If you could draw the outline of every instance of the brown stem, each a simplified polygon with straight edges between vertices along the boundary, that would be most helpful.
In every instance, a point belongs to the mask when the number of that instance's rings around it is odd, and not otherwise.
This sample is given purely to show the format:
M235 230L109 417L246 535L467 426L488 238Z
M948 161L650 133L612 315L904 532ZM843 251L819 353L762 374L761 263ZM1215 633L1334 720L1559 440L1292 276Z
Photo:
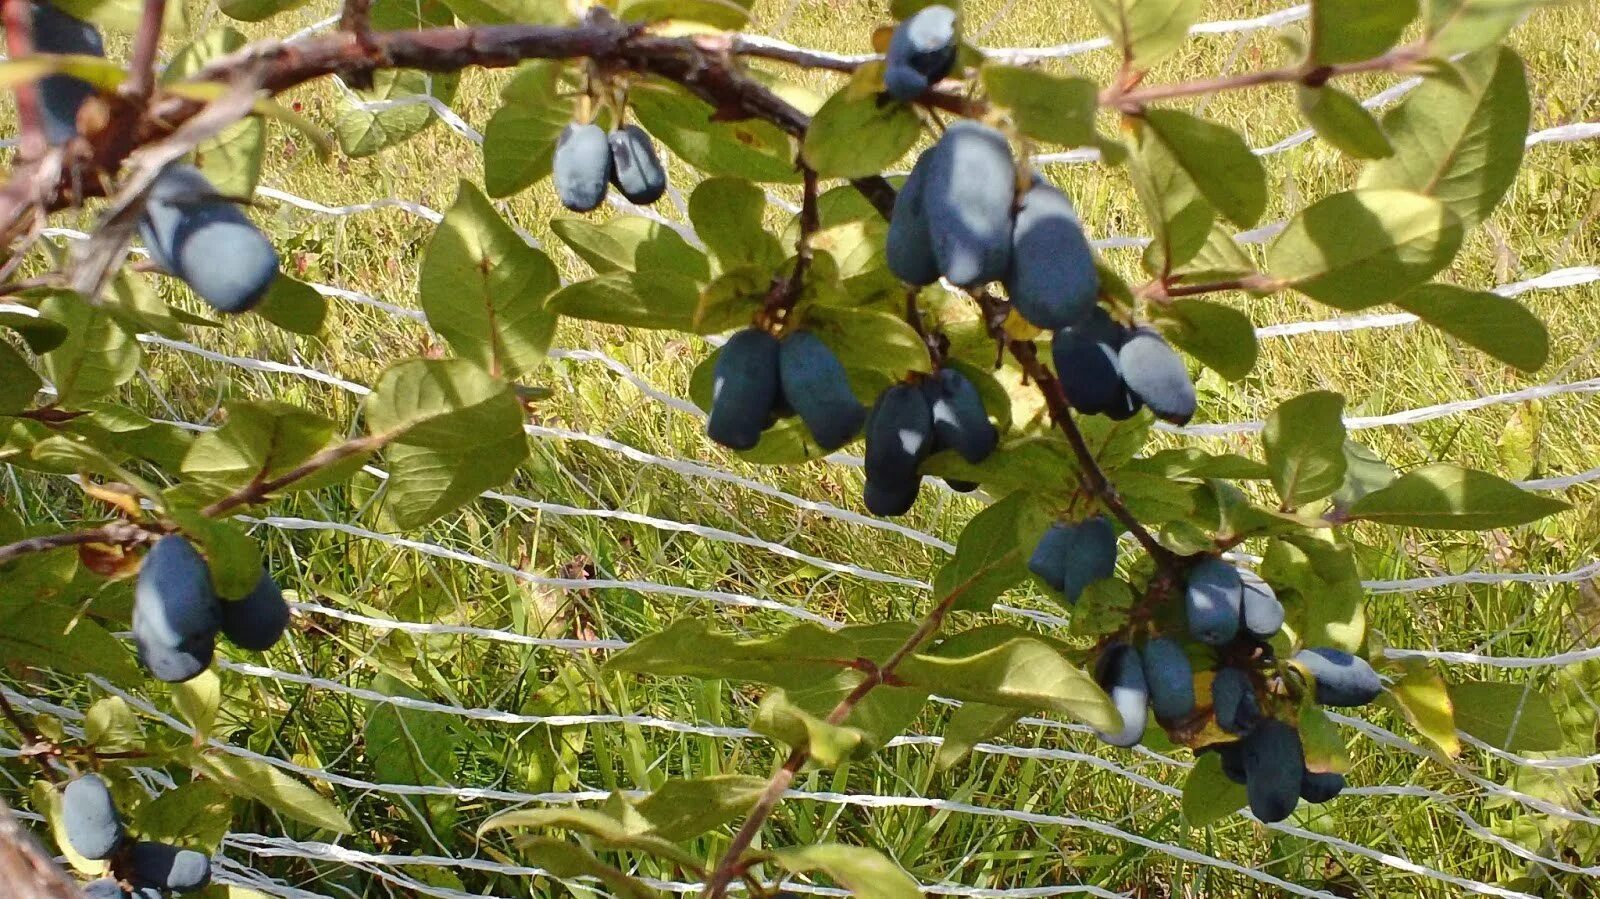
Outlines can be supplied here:
M140 22L134 38L129 75L121 90L122 94L132 100L143 100L149 96L154 86L157 55L168 0L144 0Z
M820 227L820 217L817 204L819 191L817 173L808 165L802 161L797 164L802 174L803 184L802 203L798 219L799 235L796 241L796 257L793 269L786 275L775 276L765 298L763 317L769 324L785 320L802 293L806 275L812 261L813 251L811 244L813 236Z
M1159 101L1211 94L1277 83L1301 83L1310 86L1320 86L1335 77L1359 73L1402 70L1425 58L1428 50L1421 43L1396 48L1382 55L1365 60L1328 65L1299 65L1140 88L1117 85L1102 91L1099 98L1100 105L1117 109L1127 114L1139 115L1147 104Z
M705 899L723 899L729 884L740 870L744 854L809 757L809 752L803 747L795 747L773 775L716 866L701 895ZM883 664L868 668L866 677L834 707L825 720L832 725L840 725L864 698L878 687L890 681L897 667L919 648L939 632L948 613L973 582L969 580L959 584L924 616L918 627Z
M140 525L124 521L114 521L102 526L82 531L57 533L20 540L0 547L0 565L23 555L66 547L95 543L101 543L127 546L148 542L157 533Z
M214 502L200 511L202 515L209 518L220 517L240 507L262 502L276 492L293 483L349 458L378 450L390 440L389 435L373 435L350 440L317 453L295 468L275 478L256 480L233 493Z
M19 153L22 159L34 159L44 152L46 143L42 127L42 115L39 103L37 81L26 81L18 84L14 89L20 134ZM3 0L0 15L4 21L7 54L13 61L33 55L34 47L31 8L30 0Z
M27 744L38 740L40 735L27 720L22 717L5 694L4 690L0 690L0 712L17 730Z
M1283 288L1286 282L1259 272L1253 272L1236 278L1193 284L1174 284L1166 279L1155 279L1141 286L1137 292L1140 297L1158 302L1171 299L1237 290L1252 291L1275 291Z

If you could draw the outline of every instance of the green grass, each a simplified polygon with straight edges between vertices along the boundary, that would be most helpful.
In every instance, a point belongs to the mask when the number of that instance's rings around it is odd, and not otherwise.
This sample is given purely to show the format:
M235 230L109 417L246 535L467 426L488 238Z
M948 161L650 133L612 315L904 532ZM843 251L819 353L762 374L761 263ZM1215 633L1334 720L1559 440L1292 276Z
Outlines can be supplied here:
M902 746L841 771L806 775L800 789L925 796L1099 821L1346 896L1461 896L1459 888L1234 819L1205 832L1184 827L1175 801L1084 762L979 756L946 774L933 771L931 748ZM639 637L685 616L710 617L758 633L785 623L785 616L629 591L564 592L337 532L258 529L276 568L302 599L381 616L555 636ZM758 693L681 681L600 677L595 657L445 636L416 637L307 616L269 664L365 687L382 674L435 701L533 714L616 711L720 725L745 725ZM1551 330L1552 362L1537 375L1522 375L1419 326L1265 341L1253 376L1238 385L1203 379L1201 421L1261 418L1283 399L1313 388L1343 391L1353 415L1377 414L1540 384L1600 377L1600 296L1593 285L1524 295ZM999 888L1081 882L1150 897L1277 895L1275 890L1219 868L1192 865L1092 831L914 808L874 810L790 801L763 837L773 845L840 839L882 847L921 879ZM762 596L849 621L915 618L927 597L912 590L829 575L763 551L618 521L526 513L487 500L411 536L551 576L587 563L609 576ZM754 534L815 555L928 579L943 554L887 532L841 523L724 483L676 475L579 442L542 441L508 493L580 507L614 509ZM683 737L627 726L554 729L454 719L451 783L512 790L651 789L668 776L769 771L775 753L766 743ZM1479 288L1600 260L1600 155L1593 141L1532 148L1516 186L1490 223L1475 231L1447 279ZM1373 596L1368 626L1390 645L1541 655L1593 644L1600 612L1593 587L1490 586ZM1600 464L1600 405L1581 394L1362 432L1357 436L1400 467L1445 459L1522 478L1581 471ZM666 410L593 363L562 363L539 380L557 391L536 420L754 477L808 498L857 509L859 476L848 467L751 468L710 447L692 418ZM430 230L421 219L393 209L334 219L266 202L262 210L295 274L414 307L417 263ZM276 134L262 182L333 206L392 196L447 208L458 178L480 176L479 148L438 124L381 156L319 164L301 138ZM1473 569L1563 571L1597 557L1600 493L1590 486L1568 493L1577 509L1544 525L1491 534L1359 533L1367 578L1400 578ZM303 764L382 781L361 741L370 706L342 694L228 674L227 740ZM1304 827L1478 881L1513 881L1526 864L1470 832L1446 805L1416 798L1347 796L1293 819ZM324 337L299 340L248 317L195 341L238 356L291 360L369 385L391 360L444 349L423 326L335 299ZM277 397L351 420L353 397L294 377L250 373L153 348L128 397L151 413L204 421L224 399ZM1531 72L1535 128L1600 118L1600 56L1593 39L1596 5L1583 1L1539 13L1514 39ZM320 784L352 809L359 831L346 845L381 852L472 855L475 824L505 804L472 800L401 804ZM1491 804L1444 766L1355 738L1355 785L1416 785L1441 791L1497 833L1549 822L1513 805ZM753 29L823 49L861 53L883 16L879 4L760 2ZM679 396L705 348L698 342L566 321L558 344L603 350ZM985 46L1047 45L1096 33L1085 3L968 2ZM1315 141L1267 160L1275 218L1352 182L1354 167ZM1055 168L1095 236L1145 232L1124 172L1097 166ZM1155 82L1270 65L1282 55L1271 33L1197 38L1150 77ZM1205 112L1263 146L1299 129L1290 90L1271 88L1202 100ZM281 503L273 512L393 531L369 481ZM327 895L387 896L376 877L350 867L229 854ZM1087 753L1168 783L1181 784L1181 771L1059 731L1019 727L1004 742ZM569 278L585 272L546 227L560 211L543 185L507 203L510 220L539 237ZM434 885L504 896L561 894L556 884L417 868L407 872ZM6 498L32 520L48 520L76 502L60 481L15 477ZM924 499L907 523L951 541L976 504L939 493ZM480 129L494 109L504 74L473 72L464 76L455 109ZM1226 296L1262 325L1331 314L1289 294L1260 300ZM317 839L302 826L241 805L234 830ZM315 121L332 122L339 96L322 85L292 95ZM1518 886L1556 896L1595 896L1595 880L1531 881ZM1552 685L1552 671L1498 673L1453 666L1448 675ZM1054 65L1104 81L1115 61L1103 51ZM1205 19L1259 15L1277 4L1212 0ZM1512 767L1468 752L1462 764L1500 783ZM273 27L279 34L328 13L321 1ZM836 77L772 69L823 93ZM1107 257L1131 276L1138 258L1122 250ZM1377 711L1377 723L1410 734L1395 715ZM674 183L687 189L694 174L674 163ZM941 716L930 712L918 730L937 734ZM697 847L710 854L727 843L716 834ZM1595 856L1544 846L1587 865ZM681 877L641 859L640 872ZM1258 453L1252 440L1214 443Z

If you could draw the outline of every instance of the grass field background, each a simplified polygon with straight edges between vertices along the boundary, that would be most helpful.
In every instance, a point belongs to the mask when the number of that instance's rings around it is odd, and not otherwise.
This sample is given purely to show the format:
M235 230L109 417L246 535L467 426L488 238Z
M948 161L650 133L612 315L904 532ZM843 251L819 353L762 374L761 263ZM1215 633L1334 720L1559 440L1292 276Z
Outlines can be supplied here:
M1101 759L1158 782L1182 785L1182 769L1061 730L1019 726L1003 743L1082 754L1071 759L981 755L939 774L931 747L905 746L799 783L801 789L935 797L996 809L1076 816L1345 896L1459 896L1467 888L1235 818L1206 831L1185 828L1175 800L1093 760ZM758 634L787 623L787 616L638 590L564 591L330 529L261 528L275 570L300 599L362 614L556 637L636 638L688 615ZM292 638L259 662L275 669L456 706L530 714L631 713L712 725L745 726L759 693L725 686L602 676L598 656L451 636L418 636L303 615ZM873 809L792 800L781 809L763 838L774 845L839 839L881 847L921 880L1003 889L1078 883L1153 897L1277 895L1277 889L1215 866L1198 865L1089 829L914 807ZM408 536L552 578L581 573L769 598L841 620L909 619L925 606L924 592L826 572L765 551L612 518L530 512L487 500ZM1593 285L1523 294L1551 330L1551 363L1527 376L1418 326L1264 340L1258 369L1242 384L1202 377L1200 422L1260 419L1283 399L1314 388L1344 392L1350 415L1375 415L1549 383L1600 379L1600 291ZM1484 834L1501 835L1581 867L1600 856L1600 829L1490 799L1448 766L1354 735L1354 787L1427 787L1453 800L1355 794L1297 812L1293 824L1455 875L1553 896L1600 896L1600 879L1530 866ZM524 792L652 788L671 775L769 771L775 750L761 741L683 736L627 724L556 728L409 712L402 733L436 763L413 780ZM734 531L880 571L929 580L944 553L888 531L839 522L730 483L684 476L579 440L542 439L507 493L585 509L607 509ZM1536 657L1600 642L1600 584L1471 586L1373 596L1368 625L1389 645ZM1482 289L1566 267L1600 264L1600 146L1593 141L1535 146L1499 212L1473 234L1445 280ZM1521 479L1577 473L1600 465L1600 401L1580 392L1355 435L1400 468L1443 459ZM665 407L595 362L559 361L540 382L556 391L535 422L609 438L658 456L699 461L816 500L858 510L859 472L844 465L752 469L711 446L695 418ZM237 672L224 674L228 742L297 763L384 784L406 774L373 765L375 704L344 692ZM417 263L432 228L419 216L393 208L333 218L263 198L260 210L294 274L415 309ZM1364 577L1391 580L1472 570L1564 572L1594 561L1600 541L1600 493L1592 484L1566 492L1575 510L1537 526L1487 534L1359 533ZM332 207L394 197L445 210L460 178L481 178L480 147L440 124L379 156L319 163L301 139L276 133L261 183ZM369 385L390 360L444 349L423 325L335 297L324 336L298 339L250 317L192 338L220 354L297 364ZM353 420L356 396L291 374L256 373L154 345L128 395L151 415L207 423L226 399L276 397ZM1600 4L1587 0L1541 11L1512 40L1529 67L1535 129L1600 118ZM312 781L350 808L360 830L342 844L371 853L473 857L475 826L506 803L453 797L408 800ZM502 896L562 894L560 884L438 865L366 866L252 855L236 842L226 854L318 895L375 896L454 891ZM758 2L751 30L821 49L862 53L886 15L880 3ZM1086 3L968 0L966 27L982 46L1048 45L1096 34ZM702 342L564 321L559 346L602 350L677 397L707 348ZM1095 237L1146 232L1124 172L1094 164L1052 167ZM1276 219L1352 182L1356 167L1314 140L1266 159ZM1273 32L1197 37L1150 76L1152 83L1277 64L1284 56ZM1270 88L1204 99L1193 105L1265 146L1301 129L1290 89ZM1450 665L1446 676L1531 683L1587 724L1591 755L1600 667L1506 671ZM272 513L393 533L376 479L276 504ZM509 219L539 239L570 278L588 274L547 227L561 211L543 184L504 204ZM1518 789L1580 811L1596 812L1594 766L1515 777ZM60 483L12 473L7 498L32 519L70 518L76 497ZM930 489L906 523L950 541L977 506L972 500ZM505 73L467 72L453 108L480 131L494 110ZM1328 317L1331 311L1287 294L1256 300L1227 295L1260 325ZM233 830L315 842L328 835L241 806ZM331 125L342 99L324 84L290 95L312 119ZM1517 767L1468 749L1459 764L1492 782L1510 782ZM1104 51L1049 64L1104 81L1116 62ZM1277 4L1210 0L1205 20L1261 15ZM334 12L321 0L271 25L279 35ZM840 83L836 76L772 69L825 95ZM80 708L94 692L63 682L58 692ZM1398 716L1374 709L1371 721L1411 735ZM640 858L638 872L675 880L679 873ZM1106 257L1131 276L1138 258L1126 249ZM1348 86L1363 97L1393 82L1374 77ZM674 162L673 183L687 193L696 174ZM939 734L942 715L927 715L917 732ZM219 14L190 4L197 21L223 24ZM697 848L714 853L727 837L710 836ZM1016 604L1049 608L1041 597L1017 596ZM1253 440L1225 445L1259 455Z

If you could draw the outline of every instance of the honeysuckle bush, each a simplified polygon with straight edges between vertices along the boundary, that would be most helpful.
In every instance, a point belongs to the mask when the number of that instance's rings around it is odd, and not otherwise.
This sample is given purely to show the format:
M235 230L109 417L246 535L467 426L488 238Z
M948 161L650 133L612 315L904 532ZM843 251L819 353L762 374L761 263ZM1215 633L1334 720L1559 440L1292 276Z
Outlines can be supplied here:
M133 686L159 676L197 740L156 735L116 696L95 701L80 729L8 698L7 724L40 773L31 796L75 871L137 887L142 870L121 830L72 838L85 813L63 805L62 784L99 771L138 838L215 852L234 796L329 833L353 828L338 804L272 765L204 750L227 677L209 669L219 633L248 651L272 645L286 608L241 517L295 491L329 488L381 464L385 506L396 527L419 529L505 484L529 458L527 423L559 318L717 338L681 391L708 412L710 436L756 465L807 465L864 437L866 511L901 515L934 480L984 496L916 620L863 621L835 630L809 622L753 637L693 615L609 655L608 672L758 685L750 727L781 749L772 775L685 778L591 807L512 810L482 825L484 844L565 877L594 876L624 895L652 894L626 859L649 855L721 896L736 879L760 894L811 871L864 896L915 895L917 883L880 852L846 844L758 845L763 826L797 775L863 758L906 731L935 697L958 700L938 763L947 768L1027 715L1047 713L1091 726L1113 745L1172 744L1198 753L1182 799L1186 821L1201 827L1245 807L1267 822L1338 795L1353 759L1326 707L1386 702L1444 755L1459 753L1457 727L1507 750L1555 749L1562 725L1548 700L1499 683L1449 682L1424 664L1388 661L1368 634L1351 529L1489 530L1527 524L1568 508L1490 473L1442 463L1399 472L1346 433L1339 393L1312 391L1278 405L1246 454L1151 446L1153 428L1205 416L1191 372L1243 380L1257 361L1253 324L1228 295L1297 295L1344 313L1392 305L1504 364L1534 372L1549 353L1544 326L1513 299L1435 280L1504 195L1520 168L1531 111L1523 64L1503 40L1536 2L1323 0L1282 35L1282 65L1190 82L1160 83L1146 73L1183 46L1198 0L1089 0L1123 62L1108 84L1005 62L963 42L959 8L900 0L871 39L888 56L857 65L739 39L745 6L687 0L628 2L576 12L557 2L350 2L334 32L254 45L223 24L155 66L166 4L4 1L21 142L0 207L8 242L3 455L18 470L71 477L96 517L40 527L2 509L6 663ZM322 327L322 296L284 271L236 202L253 196L274 121L350 157L385 152L432 120L418 96L455 102L458 71L516 66L484 131L482 177L465 178L420 258L417 304L449 354L392 362L346 422L270 397L232 403L220 428L191 436L118 400L141 363L140 332L177 337L243 312L299 334ZM1289 85L1307 123L1351 162L1346 189L1304 200L1262 253L1233 239L1260 223L1273 195L1262 164L1239 133L1186 108L1191 97ZM1096 260L1071 204L1030 160L1061 149L1088 149L1127 174L1152 238L1132 281ZM658 146L704 174L686 197L699 247L642 209L603 219L564 214L549 227L593 272L563 285L548 254L526 242L494 205L550 179L570 209L594 209L609 190L648 204L666 187ZM272 95L332 74L391 106L348 105L333 124L333 140ZM83 206L97 217L91 240L25 266L41 216ZM838 68L849 80L809 114L787 100L782 66ZM1369 73L1422 77L1424 84L1381 116L1361 106L1344 84ZM1045 595L1070 624L1058 634L989 613L1010 590ZM93 32L62 32L60 14L135 37L129 61L103 59ZM134 765L194 775L154 800L131 783ZM800 211L779 231L767 227L768 185L799 191ZM272 19L296 3L228 0L221 12L248 23ZM151 272L181 281L205 304L164 302L148 285ZM132 580L134 606L98 602L105 584ZM135 235L152 251L148 263L123 262Z

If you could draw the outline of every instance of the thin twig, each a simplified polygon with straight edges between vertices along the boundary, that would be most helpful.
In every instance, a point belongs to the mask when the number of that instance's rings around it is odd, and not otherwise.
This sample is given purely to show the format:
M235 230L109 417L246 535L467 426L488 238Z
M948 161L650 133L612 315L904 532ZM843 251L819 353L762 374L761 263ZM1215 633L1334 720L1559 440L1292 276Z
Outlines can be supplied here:
M144 0L141 17L135 37L129 68L129 76L119 92L131 100L142 101L150 95L154 87L157 56L168 0Z
M793 269L786 275L775 275L765 301L763 316L769 320L784 320L801 296L805 285L805 278L813 257L812 238L821 225L818 207L818 176L814 169L802 161L798 164L803 180L802 204L798 218L799 235L796 241L796 257Z
M1101 106L1117 109L1127 114L1138 115L1148 103L1211 94L1271 84L1299 83L1316 88L1337 77L1360 73L1403 71L1427 57L1427 47L1421 43L1403 46L1371 59L1327 65L1298 65L1139 88L1116 85L1101 92L1099 102Z
M115 521L101 526L81 531L57 533L24 539L0 547L0 565L23 555L74 546L96 543L126 546L149 542L157 533L141 525L125 521Z
M1169 279L1154 279L1141 286L1136 292L1139 297L1157 302L1161 302L1170 299L1203 295L1213 293L1239 290L1269 292L1283 289L1287 282L1259 272L1254 272L1234 278L1193 284L1172 284Z
M291 470L275 478L254 481L230 495L218 500L201 510L202 515L209 518L220 517L240 507L265 501L274 493L293 483L350 458L378 450L392 439L387 435L371 435L350 440L319 452Z

